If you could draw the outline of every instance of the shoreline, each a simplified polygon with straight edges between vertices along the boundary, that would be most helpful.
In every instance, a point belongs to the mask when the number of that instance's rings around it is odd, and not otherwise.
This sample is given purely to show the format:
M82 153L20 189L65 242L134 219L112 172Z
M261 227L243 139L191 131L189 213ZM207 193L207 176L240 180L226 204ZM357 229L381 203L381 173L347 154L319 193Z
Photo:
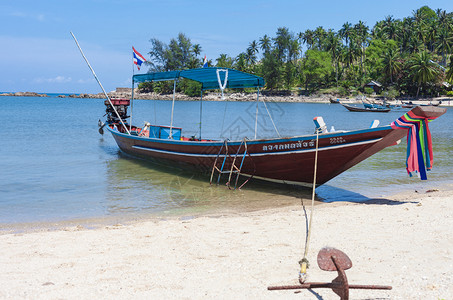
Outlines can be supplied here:
M296 284L306 231L306 217L310 212L310 203L305 203L306 212L299 206L284 207L244 213L218 214L193 218L174 218L142 220L135 222L100 226L92 229L80 225L40 231L0 234L0 248L3 252L0 295L3 299L22 298L54 298L79 299L112 297L116 298L205 299L221 298L238 299L338 299L330 289L321 289L294 291L267 291L268 286ZM320 270L316 263L317 252L326 245L342 250L352 259L353 267L346 272L350 284L392 285L393 290L350 290L350 298L409 299L450 299L453 295L453 240L450 235L453 224L453 184L420 192L406 192L362 203L342 202L324 204L315 207L311 240L308 256L311 265L308 271L308 281L329 282L336 277L335 273Z
M295 204L289 203L294 201L288 201L284 204L279 204L274 206L270 204L260 207L228 207L201 212L163 212L157 213L146 212L96 216L90 217L72 218L59 220L37 221L9 223L0 223L0 236L6 234L13 234L28 233L46 231L57 231L72 228L94 230L107 226L116 226L117 224L130 225L149 221L186 220L208 217L228 217L240 215L246 215L260 212L286 210L300 207L300 204ZM335 200L331 201L315 200L315 205L320 207L332 205L346 205L350 203L365 204L373 202L380 202L392 199L404 200L408 194L422 195L429 192L443 190L450 191L453 197L453 184L446 182L436 182L424 191L420 191L420 189L413 186L408 187L400 191L396 192L378 193L381 195L369 196L362 196L368 200ZM297 203L300 203L301 197L292 195L294 196L278 196L278 197L298 199ZM312 201L304 198L303 201Z
M361 103L361 98L353 97L338 97L334 95L326 94L308 96L291 94L289 95L267 95L261 92L260 98L267 102L280 102L303 103L330 103L330 100L338 99L342 102L347 103ZM441 96L442 97L424 98L417 98L407 97L386 101L391 104L397 104L403 101L411 101L416 105L434 101L439 103L441 100L440 106L453 106L453 97ZM174 99L172 94L142 93L135 92L134 99L139 100L170 100ZM225 93L225 101L256 101L256 93ZM55 96L59 98L104 99L105 97L104 93L92 94L81 93L81 94L63 94ZM31 92L16 92L14 93L2 93L0 96L27 97L49 97L47 94ZM122 91L125 88L118 88L118 91L107 92L108 96L112 98L131 98L131 93ZM218 93L210 92L203 96L203 101L223 101ZM180 93L176 93L175 100L188 101L199 101L200 97L190 97ZM382 101L381 97L375 96L365 96L370 100Z

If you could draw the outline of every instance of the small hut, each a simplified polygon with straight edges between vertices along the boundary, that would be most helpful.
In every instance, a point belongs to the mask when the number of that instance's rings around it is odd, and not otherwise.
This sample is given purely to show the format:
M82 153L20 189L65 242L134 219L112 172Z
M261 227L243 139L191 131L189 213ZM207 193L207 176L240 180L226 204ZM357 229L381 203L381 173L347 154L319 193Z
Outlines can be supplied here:
M364 86L367 87L368 87L373 89L376 94L378 94L381 90L382 86L379 82L375 81L370 81L369 83Z

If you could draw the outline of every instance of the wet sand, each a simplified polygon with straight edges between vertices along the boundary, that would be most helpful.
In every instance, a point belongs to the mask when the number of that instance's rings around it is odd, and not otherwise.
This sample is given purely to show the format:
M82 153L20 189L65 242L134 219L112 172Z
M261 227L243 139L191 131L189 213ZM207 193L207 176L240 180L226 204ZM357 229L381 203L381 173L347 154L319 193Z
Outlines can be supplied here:
M89 228L86 223L68 224L59 228L28 230L18 233L1 233L0 238L1 263L0 284L0 298L5 299L199 299L339 299L330 289L291 291L268 291L267 286L296 284L299 270L298 261L302 258L306 231L306 215L300 205L243 213L218 214L193 218L159 218ZM316 255L323 246L339 248L351 258L354 267L346 271L350 284L392 285L393 290L350 290L350 299L453 299L453 185L433 188L428 184L425 190L408 192L381 199L373 199L365 203L344 202L323 204L315 207L308 259L310 263L307 281L329 282L336 277L336 273L323 271L317 267ZM305 202L306 214L310 213L309 202Z

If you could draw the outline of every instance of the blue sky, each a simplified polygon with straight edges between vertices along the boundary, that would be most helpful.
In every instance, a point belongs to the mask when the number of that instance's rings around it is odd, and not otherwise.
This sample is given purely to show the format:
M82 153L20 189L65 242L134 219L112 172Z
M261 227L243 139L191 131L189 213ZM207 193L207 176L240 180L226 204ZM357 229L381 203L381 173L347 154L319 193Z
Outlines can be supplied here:
M245 50L251 41L257 40L265 34L274 37L278 27L286 27L295 33L320 26L337 30L346 22L354 24L361 20L372 29L376 22L390 15L398 20L411 15L413 11L425 5L434 10L438 8L453 12L453 0L427 1L410 0L392 1L292 1L288 0L258 1L237 0L221 1L146 0L13 0L0 0L0 92L30 91L34 92L77 93L97 93L101 91L80 54L69 32L75 34L84 52L106 90L110 91L118 87L131 87L132 68L132 45L147 58L151 47L150 38L157 38L167 43L180 32L185 33L193 42L201 45L203 54L214 61L222 52L234 57Z

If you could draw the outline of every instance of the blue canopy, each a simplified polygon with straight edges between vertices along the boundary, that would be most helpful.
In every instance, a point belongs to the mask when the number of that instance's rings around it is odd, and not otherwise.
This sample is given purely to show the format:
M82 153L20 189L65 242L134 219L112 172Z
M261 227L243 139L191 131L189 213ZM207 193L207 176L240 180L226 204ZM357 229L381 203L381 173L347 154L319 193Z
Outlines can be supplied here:
M265 81L262 77L227 68L207 67L209 68L202 68L185 70L162 72L155 72L144 74L133 75L133 82L144 82L168 80L176 80L180 78L185 78L199 82L202 84L202 90L216 89L220 89L218 75L219 73L220 80L220 84L225 85L225 78L227 75L227 80L225 88L239 88L260 87L264 87ZM228 72L221 71L226 69ZM221 70L218 73L217 70Z

